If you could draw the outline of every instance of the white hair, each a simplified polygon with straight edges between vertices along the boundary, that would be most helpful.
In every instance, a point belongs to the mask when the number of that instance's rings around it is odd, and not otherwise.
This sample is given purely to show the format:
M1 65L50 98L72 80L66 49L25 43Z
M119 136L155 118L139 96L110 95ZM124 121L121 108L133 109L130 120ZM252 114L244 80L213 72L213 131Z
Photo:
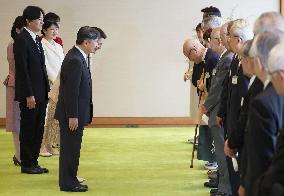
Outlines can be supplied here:
M258 17L254 24L254 26L253 31L255 35L266 31L273 31L277 29L279 31L283 31L284 33L284 18L280 13L276 12L265 12Z
M232 26L230 30L231 30L233 35L236 36L237 36L242 39L243 43L244 42L253 38L253 34L252 29L248 21L244 19L241 19L234 21Z
M268 57L269 53L274 46L280 43L283 35L283 33L267 32L263 32L261 33L256 35L256 36L253 41L252 46L250 50L249 55L252 57L257 57L259 58L262 65L262 66L267 67L267 65Z
M273 47L269 54L268 63L268 69L270 72L274 72L278 70L283 70L284 72L284 43L282 42Z
M209 16L205 18L204 18L202 22L203 27L207 29L212 28L212 29L215 28L220 27L222 24L222 18L217 16Z

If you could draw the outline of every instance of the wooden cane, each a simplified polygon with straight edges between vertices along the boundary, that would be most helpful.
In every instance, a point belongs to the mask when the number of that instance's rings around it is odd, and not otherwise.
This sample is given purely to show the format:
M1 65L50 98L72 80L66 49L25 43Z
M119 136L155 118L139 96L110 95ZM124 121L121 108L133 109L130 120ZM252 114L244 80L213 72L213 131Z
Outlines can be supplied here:
M201 112L198 116L198 120L196 125L195 128L195 132L193 146L191 160L190 168L193 168L193 162L195 155L195 148L197 140L198 128L201 121L202 115L202 114ZM204 86L204 88L199 94L198 109L202 99L205 99L206 95L206 83L205 74L204 67L200 79L203 80Z

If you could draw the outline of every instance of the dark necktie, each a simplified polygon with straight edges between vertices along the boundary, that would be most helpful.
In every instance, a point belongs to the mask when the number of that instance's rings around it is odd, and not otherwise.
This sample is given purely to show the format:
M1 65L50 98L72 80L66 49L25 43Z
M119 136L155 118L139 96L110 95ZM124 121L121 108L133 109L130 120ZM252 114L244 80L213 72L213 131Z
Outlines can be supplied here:
M35 38L37 48L39 52L40 53L41 53L40 40L40 39L38 35L36 35L36 40Z

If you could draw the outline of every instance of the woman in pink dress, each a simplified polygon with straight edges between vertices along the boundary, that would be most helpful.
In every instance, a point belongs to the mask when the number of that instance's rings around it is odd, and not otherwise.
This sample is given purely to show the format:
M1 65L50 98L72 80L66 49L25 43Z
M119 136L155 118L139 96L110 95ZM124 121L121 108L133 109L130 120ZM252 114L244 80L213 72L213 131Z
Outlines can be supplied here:
M14 40L18 34L22 29L24 26L24 21L23 21L21 16L18 16L15 20L12 27L11 31L11 35L12 39L8 45L7 50L7 58L9 66L9 73L4 82L4 84L6 87L6 131L8 132L12 132L13 136L14 145L15 149L15 153L13 157L13 161L16 166L21 166L20 159L19 135L20 131L20 115L19 102L15 101L14 102L15 92L15 63L13 50L13 46Z

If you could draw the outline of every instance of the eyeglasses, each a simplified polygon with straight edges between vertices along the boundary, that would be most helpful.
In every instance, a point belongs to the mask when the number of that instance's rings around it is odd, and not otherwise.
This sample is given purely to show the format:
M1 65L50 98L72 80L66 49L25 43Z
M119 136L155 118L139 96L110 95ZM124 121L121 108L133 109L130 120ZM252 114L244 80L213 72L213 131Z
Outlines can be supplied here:
M242 38L238 36L233 35L235 36L233 36L229 35L228 38L228 40L234 38L238 38L242 40Z
M195 52L197 51L195 47L194 47L190 49L188 55L189 58L192 54L192 51L196 51Z

